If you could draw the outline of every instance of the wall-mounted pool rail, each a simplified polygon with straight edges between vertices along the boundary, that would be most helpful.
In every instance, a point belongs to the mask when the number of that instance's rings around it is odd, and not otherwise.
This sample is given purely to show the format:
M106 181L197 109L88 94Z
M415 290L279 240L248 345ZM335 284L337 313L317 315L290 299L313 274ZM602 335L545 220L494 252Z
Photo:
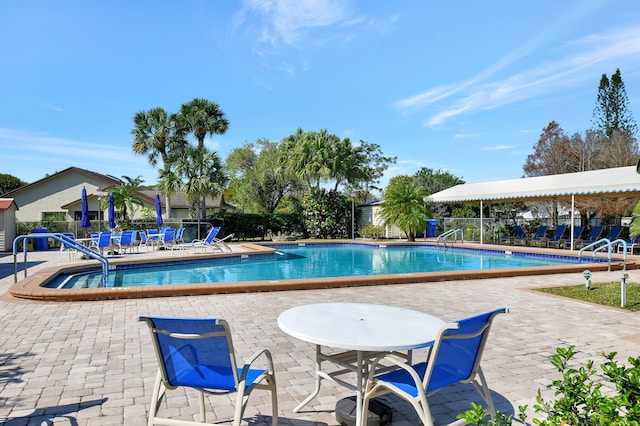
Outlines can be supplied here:
M452 237L454 244L458 239L458 235L460 235L460 243L464 242L464 231L461 229L451 229L439 235L436 240L436 244L438 247L441 239L446 249L446 239Z
M109 267L109 263L106 257L100 253L61 233L33 233L16 237L13 242L14 272L14 283L18 283L18 264L17 259L18 247L18 243L23 240L24 277L27 278L27 251L28 253L27 246L28 239L41 238L50 238L60 242L66 246L75 250L90 258L98 260L102 266L102 281L104 285L107 281Z
M611 267L613 248L618 244L622 244L624 249L623 258L623 270L627 271L626 270L627 244L625 240L619 239L612 241L606 238L603 238L580 249L578 253L579 262L581 261L583 252L589 249L593 250L592 257L595 257L596 253L603 250L608 249L608 270L611 271Z

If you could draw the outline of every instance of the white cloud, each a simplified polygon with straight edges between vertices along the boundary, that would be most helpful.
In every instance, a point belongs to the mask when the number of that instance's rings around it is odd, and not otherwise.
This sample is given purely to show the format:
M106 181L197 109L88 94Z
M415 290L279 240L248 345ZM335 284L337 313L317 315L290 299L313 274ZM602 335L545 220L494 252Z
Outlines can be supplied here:
M426 126L436 126L456 116L486 110L568 89L587 81L591 81L602 73L602 64L612 63L619 67L626 65L625 72L636 72L638 67L637 57L640 53L640 27L636 26L601 34L596 34L570 43L565 46L568 52L564 58L542 64L528 70L521 71L503 79L492 81L488 78L524 53L517 52L479 75L458 84L432 88L422 93L397 101L396 106L402 111L413 110L447 102L425 121Z
M505 150L511 149L515 147L515 145L499 145L495 146L491 146L482 148L482 150L488 151L492 151Z

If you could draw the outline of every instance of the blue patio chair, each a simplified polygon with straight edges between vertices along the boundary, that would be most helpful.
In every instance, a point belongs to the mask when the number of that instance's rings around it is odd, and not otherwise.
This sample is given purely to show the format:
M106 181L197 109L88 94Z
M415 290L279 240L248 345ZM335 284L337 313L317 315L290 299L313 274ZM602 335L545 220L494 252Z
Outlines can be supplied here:
M77 251L74 244L75 240L75 235L70 232L63 232L62 234L64 238L68 240L68 242L62 242L60 249L60 257L64 252L68 253L69 259L75 259L76 255L77 255Z
M160 232L156 229L147 229L146 232L146 245L151 247L155 246L159 246L160 242Z
M501 308L444 325L440 330L426 361L413 365L407 365L406 360L393 355L383 355L375 359L370 367L363 398L363 412L367 413L369 402L372 398L389 393L393 393L410 403L415 409L424 425L433 425L432 419L427 397L448 386L460 383L472 383L487 405L487 409L493 419L495 415L495 407L480 364L492 322L496 315L509 312L506 308ZM383 359L399 368L375 376L378 364ZM368 416L364 416L364 426L366 426Z
M540 225L536 231L536 232L529 242L529 246L541 245L544 241L548 227L545 225Z
M172 228L168 227L163 229L163 231L160 237L159 244L161 248L166 249L170 249L175 243L175 230Z
M575 248L581 248L588 245L593 243L600 239L600 235L602 234L603 230L603 226L593 226L587 238L574 241Z
M553 235L549 238L544 238L541 240L539 245L545 244L546 248L551 246L559 243L562 239L566 230L567 226L565 225L558 225L554 231Z
M176 244L179 244L184 243L183 236L183 234L185 229L184 227L180 227L176 229L176 230L174 239Z
M548 246L551 247L555 246L557 248L565 248L568 241L570 244L570 239L562 237L564 238L561 238L557 241L553 242L549 242ZM579 239L581 235L584 228L583 226L574 226L573 231L573 240L574 242Z
M109 231L98 232L97 238L92 239L91 248L98 251L103 255L106 248L107 253L112 246L111 235L113 234Z
M122 254L129 250L131 250L135 241L135 236L134 231L130 230L126 230L121 233L120 237L114 240L114 245L118 248L118 252Z
M516 235L514 236L508 237L508 242L512 244L517 244L526 240L526 234L522 227L516 224L513 228Z
M626 241L626 250L627 254L631 254L632 255L634 254L634 250L640 246L640 234L633 238L629 237ZM620 253L624 253L625 247L624 245L620 244L618 245L617 246L617 252Z
M204 402L204 394L222 394L237 393L233 426L239 426L251 392L255 389L262 389L271 391L272 407L272 424L277 426L278 420L276 381L271 353L265 349L256 352L242 368L238 368L230 330L227 322L221 319L141 317L138 320L145 322L149 327L159 367L154 387L149 414L149 424L213 425L206 422ZM191 422L157 417L160 404L167 390L172 390L179 387L192 388L199 391L200 413L200 422ZM259 359L264 359L267 369L256 369L251 366Z

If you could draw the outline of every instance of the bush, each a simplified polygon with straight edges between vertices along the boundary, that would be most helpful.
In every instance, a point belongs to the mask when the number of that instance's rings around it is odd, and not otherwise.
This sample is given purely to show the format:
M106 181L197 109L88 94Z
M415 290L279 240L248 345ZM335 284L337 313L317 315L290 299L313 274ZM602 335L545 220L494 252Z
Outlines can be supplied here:
M598 372L592 360L588 360L585 366L576 369L568 366L569 361L575 354L575 346L567 348L557 348L551 362L562 375L561 379L552 381L547 387L555 390L556 399L547 402L543 399L539 389L534 408L536 413L544 415L542 419L533 419L534 424L542 426L569 425L640 425L640 358L628 358L630 366L619 365L614 359L617 353L601 354L606 360L600 367L605 381L614 385L616 391L602 393L603 383L596 382L593 378ZM471 409L458 416L471 424L481 425L487 413L480 405L472 403ZM512 419L497 411L496 419L487 421L486 425L512 425ZM519 406L519 418L524 422L527 417L525 413L527 406Z
M384 235L384 227L372 224L368 224L359 230L360 236L364 238L377 239L382 239Z

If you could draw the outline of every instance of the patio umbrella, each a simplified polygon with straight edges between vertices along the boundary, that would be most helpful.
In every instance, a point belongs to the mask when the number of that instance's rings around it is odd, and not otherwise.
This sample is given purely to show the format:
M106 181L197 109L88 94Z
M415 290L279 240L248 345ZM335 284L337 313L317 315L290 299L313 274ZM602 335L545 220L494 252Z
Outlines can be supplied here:
M108 205L108 225L110 229L116 228L115 215L115 211L114 200L113 193L109 194Z
M80 224L81 228L88 228L92 225L89 219L89 210L87 198L86 188L83 187L81 195L81 219Z
M157 226L162 226L163 222L162 215L162 209L160 199L160 197L158 193L156 193L155 201L156 217L156 222Z

